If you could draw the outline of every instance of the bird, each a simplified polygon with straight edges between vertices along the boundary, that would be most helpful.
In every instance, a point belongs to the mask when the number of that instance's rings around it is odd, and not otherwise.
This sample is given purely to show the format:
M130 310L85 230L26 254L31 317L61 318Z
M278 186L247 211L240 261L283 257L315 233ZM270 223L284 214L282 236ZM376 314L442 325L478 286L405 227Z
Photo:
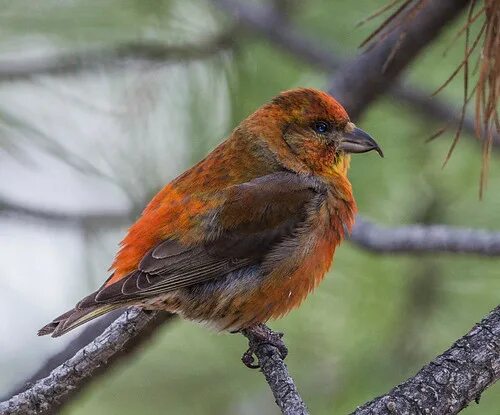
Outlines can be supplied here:
M57 337L95 318L113 310L135 305L145 310L164 310L219 331L237 332L262 327L268 320L282 317L301 304L308 294L318 286L331 266L336 247L347 237L352 228L357 210L352 188L347 175L351 154L375 151L383 158L382 150L372 137L354 124L341 104L326 92L310 88L296 88L281 93L259 108L240 123L227 138L202 160L169 183L151 200L135 223L130 227L112 264L109 277L99 289L82 299L74 308L58 317L39 330L38 334Z

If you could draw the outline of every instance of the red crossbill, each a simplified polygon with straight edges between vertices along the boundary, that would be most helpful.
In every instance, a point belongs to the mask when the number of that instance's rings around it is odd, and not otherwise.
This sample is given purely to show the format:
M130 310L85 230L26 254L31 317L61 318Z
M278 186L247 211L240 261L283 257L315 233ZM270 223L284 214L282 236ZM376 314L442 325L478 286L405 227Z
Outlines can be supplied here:
M300 304L324 277L331 264L335 249L353 225L356 207L347 173L351 153L361 153L374 150L383 155L376 142L352 123L343 107L327 93L312 89L296 89L282 93L260 108L242 122L231 135L204 159L168 184L152 199L139 218L130 228L112 265L112 273L102 287L79 302L75 307L41 329L39 335L59 336L80 325L111 310L132 305L175 313L187 319L207 324L217 330L237 331L254 327L272 318L281 317Z

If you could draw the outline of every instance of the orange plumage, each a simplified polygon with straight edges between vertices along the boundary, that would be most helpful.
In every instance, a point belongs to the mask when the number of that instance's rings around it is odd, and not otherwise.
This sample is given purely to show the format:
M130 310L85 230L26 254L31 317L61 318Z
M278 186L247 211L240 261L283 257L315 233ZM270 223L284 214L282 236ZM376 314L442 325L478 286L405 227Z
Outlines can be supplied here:
M299 304L321 281L331 264L335 249L353 225L356 207L347 175L350 154L375 150L382 154L374 140L352 124L342 106L326 93L311 89L297 89L282 93L244 120L229 137L204 159L163 188L148 205L139 219L132 225L112 266L113 273L101 288L85 298L74 308L40 330L39 334L60 335L85 322L113 309L133 305L177 313L188 319L205 323L219 330L241 330L284 315Z

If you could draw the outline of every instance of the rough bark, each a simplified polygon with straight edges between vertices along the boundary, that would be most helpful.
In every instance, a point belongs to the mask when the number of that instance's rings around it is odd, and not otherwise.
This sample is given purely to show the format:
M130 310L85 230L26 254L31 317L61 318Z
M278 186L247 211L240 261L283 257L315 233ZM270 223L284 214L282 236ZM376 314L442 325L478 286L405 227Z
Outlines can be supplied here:
M356 409L352 414L359 415L419 415L423 414L440 415L455 415L473 401L479 402L481 394L488 387L494 384L500 377L500 306L497 306L492 312L463 337L454 343L451 348L436 358L422 369L413 377L392 389L389 393L375 399Z
M242 333L249 339L249 346L257 356L261 372L263 373L275 399L276 403L280 409L283 415L308 415L309 413L304 402L301 397L293 380L289 374L287 367L278 348L262 339L249 332L245 331ZM277 335L265 326L262 327L271 335Z
M63 349L47 359L36 372L32 373L29 378L25 380L3 397L1 400L5 400L24 391L32 386L36 381L49 375L51 371L75 355L81 349L91 342L97 337L114 321L120 316L123 311L116 310L87 325L78 336L68 343Z
M104 372L110 365L129 353L153 334L158 326L167 320L172 318L171 314L158 312L148 313L135 308L131 308L125 312L116 320L98 337L79 351L71 358L56 368L46 377L39 380L26 390L4 402L0 403L0 414L9 415L57 414L61 406L70 398L74 397L89 380L95 380L97 375Z

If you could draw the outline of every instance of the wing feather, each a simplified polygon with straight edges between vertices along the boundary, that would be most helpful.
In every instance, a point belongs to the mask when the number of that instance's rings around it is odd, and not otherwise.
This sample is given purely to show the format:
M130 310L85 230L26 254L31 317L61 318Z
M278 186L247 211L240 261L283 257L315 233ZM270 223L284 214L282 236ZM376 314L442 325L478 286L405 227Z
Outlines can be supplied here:
M109 285L105 285L93 295L82 300L78 307L89 307L99 303L127 303L134 299L154 296L223 276L232 271L251 265L259 264L277 243L293 236L294 230L304 222L308 213L307 204L325 197L325 187L312 177L286 172L280 172L255 179L249 182L229 187L221 196L224 201L219 209L211 212L200 222L208 238L188 247L174 238L163 241L148 252L138 265L138 269Z

